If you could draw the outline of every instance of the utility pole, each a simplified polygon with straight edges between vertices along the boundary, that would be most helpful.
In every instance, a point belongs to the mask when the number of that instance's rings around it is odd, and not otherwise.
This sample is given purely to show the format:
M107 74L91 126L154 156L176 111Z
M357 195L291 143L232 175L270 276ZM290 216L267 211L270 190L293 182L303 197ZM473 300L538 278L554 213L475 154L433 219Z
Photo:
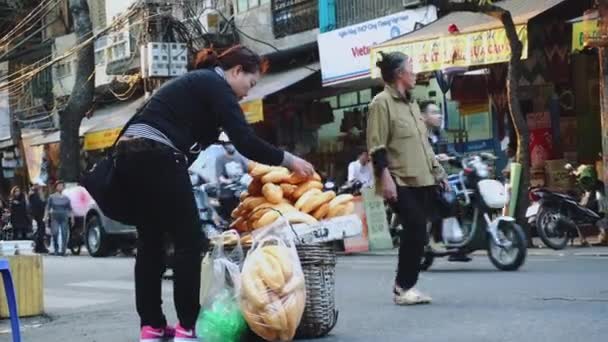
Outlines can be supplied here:
M67 182L77 182L80 172L80 142L79 131L80 125L87 112L91 110L94 96L95 80L94 43L85 45L77 54L77 64L75 81L73 89L65 109L60 112L60 153L61 161L59 173L61 179ZM69 8L74 21L74 31L76 35L78 45L92 36L92 27L87 0L69 0Z

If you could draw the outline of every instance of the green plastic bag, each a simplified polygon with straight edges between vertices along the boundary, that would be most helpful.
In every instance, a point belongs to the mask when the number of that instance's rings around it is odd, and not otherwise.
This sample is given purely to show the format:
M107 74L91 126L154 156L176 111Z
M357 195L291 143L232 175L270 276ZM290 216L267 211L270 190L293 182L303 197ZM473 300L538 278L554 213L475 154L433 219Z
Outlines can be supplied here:
M240 274L240 267L243 257L240 245L235 248L240 251L225 255L221 237L217 242L212 253L207 255L203 262L202 278L204 285L201 289L201 309L196 324L196 330L200 340L206 342L239 342L247 326L242 314L238 298L241 283Z

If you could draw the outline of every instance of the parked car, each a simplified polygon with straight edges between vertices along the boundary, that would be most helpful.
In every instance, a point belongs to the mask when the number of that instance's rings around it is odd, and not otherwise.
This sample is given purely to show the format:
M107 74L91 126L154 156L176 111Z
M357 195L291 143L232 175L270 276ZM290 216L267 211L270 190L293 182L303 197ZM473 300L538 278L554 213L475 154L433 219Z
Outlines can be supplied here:
M85 232L84 241L90 255L94 257L103 257L113 255L118 249L125 254L131 254L135 247L137 236L136 228L113 220L105 216L96 204L89 210L86 216Z

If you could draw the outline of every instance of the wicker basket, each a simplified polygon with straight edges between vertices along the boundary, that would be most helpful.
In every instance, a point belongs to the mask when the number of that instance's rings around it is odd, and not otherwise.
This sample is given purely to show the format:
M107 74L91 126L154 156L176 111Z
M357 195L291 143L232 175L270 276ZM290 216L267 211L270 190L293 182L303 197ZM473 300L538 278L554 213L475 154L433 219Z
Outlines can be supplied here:
M296 332L296 339L307 339L324 337L334 328L338 320L338 312L335 308L335 267L337 259L336 254L332 246L327 244L309 244L305 245L296 245L305 278L307 295L305 309L299 326ZM260 342L264 340L256 336L249 328L242 341L253 342ZM247 253L251 246L243 246L244 252ZM226 250L230 251L229 246Z
M338 312L335 308L335 275L336 255L332 247L324 244L314 244L312 245L298 245L297 248L298 253L306 281L306 288L307 292L305 310L300 324L296 333L296 339L302 339L317 338L325 336L333 329L337 322L338 318Z

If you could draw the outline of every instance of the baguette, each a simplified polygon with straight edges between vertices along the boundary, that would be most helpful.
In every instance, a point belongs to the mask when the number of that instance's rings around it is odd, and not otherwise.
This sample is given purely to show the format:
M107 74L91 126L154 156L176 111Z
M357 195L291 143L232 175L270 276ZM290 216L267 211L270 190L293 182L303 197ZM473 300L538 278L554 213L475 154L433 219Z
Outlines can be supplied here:
M303 194L312 189L319 189L319 190L323 189L323 185L322 183L318 181L311 180L304 183L302 183L294 193L293 196L295 199L299 199Z
M262 186L263 186L262 182L258 179L253 179L249 184L247 192L248 192L250 196L254 196L254 197L263 195L262 194Z
M342 204L332 207L330 207L329 212L326 218L330 218L344 216L349 215L354 212L354 203L352 202L347 202L349 203Z
M253 210L257 207L262 204L267 203L267 201L265 197L261 196L257 197L249 197L244 200L241 204L243 208L243 213L245 213L249 212Z
M248 196L249 198L249 194L248 191L245 191L241 193L239 199L240 201L244 201Z
M258 229L269 225L275 222L280 217L280 213L274 210L268 209L253 225L252 229Z
M290 198L297 189L299 187L296 185L285 183L284 183L280 185L280 186L283 191L283 194L285 198Z
M247 272L242 272L242 285L243 295L247 301L257 308L262 308L271 302L270 301L266 286L260 277L255 273L251 270L247 270Z
M259 165L257 162L251 161L250 161L247 166L247 171L250 175L251 173L255 168L255 167Z
M288 324L287 319L287 315L281 299L277 296L273 294L269 297L271 297L271 302L266 306L265 310L260 312L262 319L268 326L270 328L279 332L286 330Z
M349 194L343 194L336 197L332 200L329 202L330 209L336 206L341 205L353 200L354 198L354 196Z
M328 215L329 211L329 203L322 204L319 208L314 211L312 215L318 220L322 220L323 219Z
M268 258L272 258L276 259L279 264L285 280L286 282L292 278L293 272L293 267L291 263L291 259L288 251L285 247L281 246L273 245L263 246L262 250L267 256Z
M286 180L287 183L294 185L298 185L305 182L305 181L309 180L308 178L292 172Z
M254 306L249 303L245 300L242 304L243 308L243 315L249 326L255 333L267 341L275 341L279 338L278 333L274 330L268 327L268 324L265 323L259 313L258 309Z
M279 184L285 181L289 176L287 169L281 170L283 169L277 169L279 170L274 170L268 173L261 178L262 183L266 184L267 183L272 183Z
M331 201L336 197L336 193L333 191L329 191L321 194L313 196L306 200L306 201L302 206L300 210L304 213L310 213L317 209L322 205Z
M256 260L258 262L255 264L256 268L256 273L269 288L275 292L279 292L286 282L285 279L280 262L276 258L265 253L261 250L256 251L257 256Z
M272 183L265 183L262 189L262 192L267 201L274 204L279 204L283 198L283 191L281 187Z
M288 221L289 223L296 224L303 223L311 225L318 223L318 220L308 214L297 211L294 211L284 214L284 216Z
M272 167L267 165L261 164L256 164L252 170L251 169L250 175L255 178L260 178L264 176L266 174L272 171Z
M280 339L283 341L289 341L293 340L296 331L300 322L305 306L306 294L304 290L299 290L290 294L284 301L283 307L284 307L286 313L287 325L287 329L286 329L280 333Z
M299 198L296 202L295 207L296 209L300 210L304 204L308 201L308 199L312 197L313 196L322 194L321 190L317 189L310 189L305 193L301 196Z

